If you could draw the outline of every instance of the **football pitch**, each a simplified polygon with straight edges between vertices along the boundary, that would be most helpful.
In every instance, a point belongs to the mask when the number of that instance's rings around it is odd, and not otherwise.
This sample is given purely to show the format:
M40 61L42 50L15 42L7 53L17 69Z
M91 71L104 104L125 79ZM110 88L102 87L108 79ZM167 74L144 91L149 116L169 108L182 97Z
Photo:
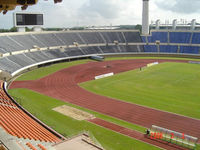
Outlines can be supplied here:
M170 63L161 63L161 64L140 70L138 69L118 74L114 76L98 80L94 80L80 84L80 86L84 88L97 94L102 95L124 101L141 105L157 109L175 113L182 115L200 119L200 79L200 65L196 64L180 63Z

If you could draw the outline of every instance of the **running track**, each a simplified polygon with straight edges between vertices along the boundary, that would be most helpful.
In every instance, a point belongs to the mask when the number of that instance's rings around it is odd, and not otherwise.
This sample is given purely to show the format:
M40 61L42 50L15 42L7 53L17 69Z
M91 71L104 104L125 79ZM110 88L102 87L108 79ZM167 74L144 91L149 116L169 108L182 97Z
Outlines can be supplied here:
M185 62L187 61L167 60L141 60L125 60L121 61L119 60L115 61L103 62L92 62L64 69L55 73L35 81L16 81L11 84L10 88L27 88L58 99L69 102L76 105L87 108L91 110L123 120L131 123L140 125L149 128L152 124L166 128L186 134L200 138L200 120L197 120L182 116L153 109L128 103L110 98L94 94L85 90L78 86L77 84L85 81L92 80L94 76L106 73L112 72L117 73L126 71L142 67L149 63L157 61L162 62L170 61L181 62Z
M139 140L152 145L169 150L187 150L187 148L184 148L174 144L169 143L165 141L156 139L152 139L148 136L141 133L137 131L133 130L117 125L113 123L108 122L104 120L98 119L100 118L94 118L96 119L88 120L88 121L97 125L108 129L119 133L132 138Z

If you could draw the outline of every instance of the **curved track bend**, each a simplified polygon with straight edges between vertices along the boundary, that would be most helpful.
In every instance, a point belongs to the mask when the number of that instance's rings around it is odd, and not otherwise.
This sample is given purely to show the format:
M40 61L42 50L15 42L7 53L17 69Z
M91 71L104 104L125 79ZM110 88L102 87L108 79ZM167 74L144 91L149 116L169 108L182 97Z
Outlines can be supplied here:
M146 66L146 64L157 61L161 63L164 62L186 62L188 61L176 60L166 60L144 59L137 59L133 60L122 60L99 62L90 62L86 64L79 65L64 69L52 74L38 80L32 81L15 81L11 84L10 88L27 88L33 90L51 97L65 101L94 111L117 118L128 122L149 128L152 124L173 130L179 132L200 138L200 120L182 116L176 114L165 112L158 110L129 103L99 95L90 92L78 86L78 82L79 83L94 79L94 76L106 73L114 72L115 74L118 73L135 69L141 67Z

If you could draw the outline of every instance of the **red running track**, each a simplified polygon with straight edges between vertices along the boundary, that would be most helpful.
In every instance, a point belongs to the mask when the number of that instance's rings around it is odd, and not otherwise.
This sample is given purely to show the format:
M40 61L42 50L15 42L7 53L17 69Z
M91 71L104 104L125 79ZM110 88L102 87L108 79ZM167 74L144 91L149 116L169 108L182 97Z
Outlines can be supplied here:
M55 73L38 80L34 81L18 81L13 82L10 88L27 88L41 93L54 98L69 102L76 105L87 108L91 110L123 120L131 123L140 125L149 128L152 124L186 134L200 138L200 120L190 118L178 115L157 110L137 105L102 96L89 92L78 86L78 83L94 79L94 75L98 75L111 72L117 73L126 71L142 67L149 63L157 61L162 62L170 61L177 62L186 62L188 61L168 60L141 60L123 60L104 62L92 62L64 69Z
M114 131L124 135L144 142L150 144L169 150L186 150L186 148L181 147L177 145L166 142L166 141L150 139L149 136L143 134L139 132L126 128L120 126L106 121L104 120L98 119L100 118L96 118L88 121L90 122L100 126Z

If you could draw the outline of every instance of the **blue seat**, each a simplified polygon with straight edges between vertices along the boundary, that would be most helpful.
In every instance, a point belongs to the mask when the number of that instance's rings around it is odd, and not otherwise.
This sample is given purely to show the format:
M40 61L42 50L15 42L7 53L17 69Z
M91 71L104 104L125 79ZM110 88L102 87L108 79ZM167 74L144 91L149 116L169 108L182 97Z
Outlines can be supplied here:
M184 53L193 54L199 54L200 47L192 46L181 46L180 49L180 53Z
M160 52L167 53L177 53L178 47L178 46L164 45L160 45Z
M145 43L146 43L146 36L141 36L142 42Z
M193 33L192 44L200 44L200 33Z
M190 41L192 33L190 32L170 32L169 35L170 43L190 43Z
M145 45L144 48L144 52L158 52L157 47L158 46L152 45Z
M155 43L156 41L157 40L161 42L162 43L168 43L168 32L152 32L152 36L149 36L148 38L148 42L151 43Z

